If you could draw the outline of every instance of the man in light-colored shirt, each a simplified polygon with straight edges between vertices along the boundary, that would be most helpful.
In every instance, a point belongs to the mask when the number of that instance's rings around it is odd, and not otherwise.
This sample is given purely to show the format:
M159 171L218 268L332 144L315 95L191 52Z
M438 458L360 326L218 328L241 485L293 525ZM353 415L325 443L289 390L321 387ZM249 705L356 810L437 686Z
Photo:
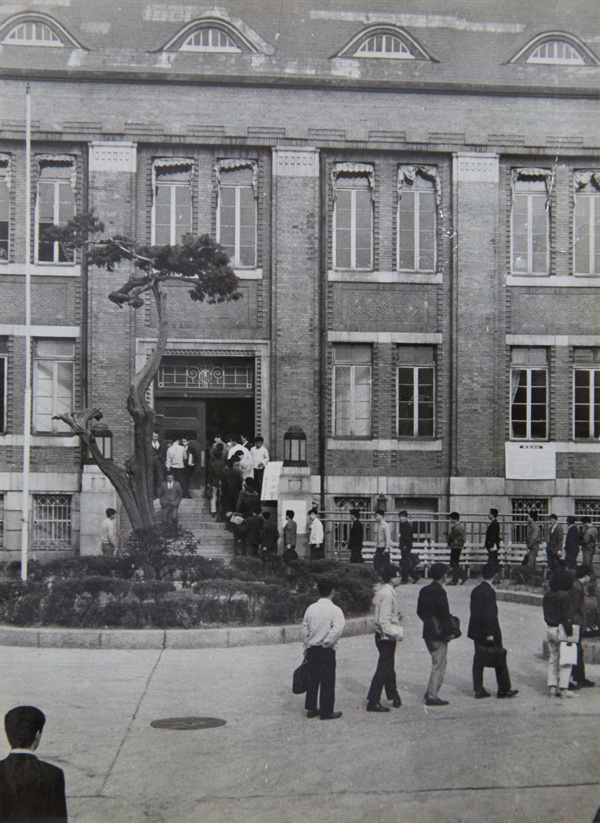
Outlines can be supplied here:
M269 462L270 457L268 451L264 445L264 439L260 436L255 437L255 444L250 450L250 455L252 462L254 473L254 477L257 491L260 497L263 478L265 468Z
M379 575L381 568L389 567L390 563L390 550L392 542L391 537L391 529L389 524L385 519L385 513L383 509L379 509L375 512L376 522L375 534L376 540L376 550L373 559L373 565L375 570Z
M116 526L116 510L109 508L105 512L106 516L101 525L101 550L103 555L109 556L113 556L118 548L118 544Z
M379 655L376 671L373 677L367 698L367 712L389 712L389 707L381 705L381 695L384 688L388 700L392 701L394 708L399 708L401 704L401 699L397 689L395 667L395 655L397 642L403 639L403 632L399 622L401 615L399 615L396 594L392 581L395 577L395 570L388 568L381 570L381 577L384 582L378 589L374 597L375 615L375 640Z
M168 449L166 455L166 465L167 473L172 473L175 479L180 485L184 497L189 497L189 487L186 468L187 453L187 449L180 439L176 439Z
M309 512L310 527L309 534L310 560L324 559L324 532L322 523L318 517L318 513L316 509L311 509Z
M309 679L305 702L307 717L311 718L319 716L323 720L340 718L342 711L334 711L335 695L336 657L335 647L344 630L345 620L342 610L332 602L333 588L331 581L326 578L320 578L317 585L320 596L319 600L307 608L303 621L303 636L306 656L309 664Z

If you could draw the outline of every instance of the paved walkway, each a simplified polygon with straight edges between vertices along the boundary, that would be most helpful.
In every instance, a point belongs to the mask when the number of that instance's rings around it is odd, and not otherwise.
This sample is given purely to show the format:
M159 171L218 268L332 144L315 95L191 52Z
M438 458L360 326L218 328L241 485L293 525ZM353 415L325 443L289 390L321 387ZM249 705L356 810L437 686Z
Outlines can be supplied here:
M474 700L471 689L471 642L463 638L451 644L443 696L450 701L449 707L428 709L421 704L430 661L420 636L421 624L415 614L418 585L399 588L407 638L398 649L397 664L403 707L383 716L365 713L365 697L377 658L372 635L341 639L338 649L337 707L345 712L340 720L325 722L304 717L303 699L290 693L291 673L302 657L300 644L224 648L131 650L4 647L0 652L1 713L19 703L36 703L49 717L39 755L65 768L71 823L364 823L590 823L600 802L598 773L600 688L581 691L572 701L547 698L541 644L546 631L539 606L501 602L500 610L513 684L521 692L513 701ZM181 716L211 716L226 719L224 727L197 731L168 731L151 728L152 719ZM448 590L451 608L467 627L469 585ZM590 666L588 676L600 682L600 666ZM493 688L493 672L486 670L486 686ZM8 751L3 739L0 756Z

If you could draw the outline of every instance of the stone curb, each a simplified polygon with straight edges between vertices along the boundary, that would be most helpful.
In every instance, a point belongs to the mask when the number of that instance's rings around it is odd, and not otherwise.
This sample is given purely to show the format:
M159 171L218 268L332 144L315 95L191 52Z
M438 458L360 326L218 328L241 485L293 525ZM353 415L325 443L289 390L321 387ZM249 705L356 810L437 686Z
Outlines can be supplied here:
M252 645L268 645L301 642L302 625L288 625L209 629L135 630L116 629L112 630L45 628L0 627L0 645L45 648L120 649L127 650L223 648ZM345 637L371 633L373 629L373 617L360 617L347 620L344 632Z

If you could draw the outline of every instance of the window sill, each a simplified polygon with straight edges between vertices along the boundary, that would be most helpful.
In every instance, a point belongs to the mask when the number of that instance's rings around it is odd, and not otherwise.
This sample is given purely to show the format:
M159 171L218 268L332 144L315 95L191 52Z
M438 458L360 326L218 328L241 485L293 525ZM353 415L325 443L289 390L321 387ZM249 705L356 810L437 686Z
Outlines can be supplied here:
M328 450L337 451L349 451L353 450L360 451L381 451L385 452L400 451L427 451L438 452L442 451L442 440L422 440L418 439L410 440L384 439L374 439L328 438L327 445Z
M443 277L442 273L431 273L429 274L419 273L387 271L363 271L329 270L327 279L331 282L354 282L377 283L402 283L417 284L438 285L443 282Z
M40 264L36 263L30 265L30 274L33 276L55 276L78 277L81 275L81 267L79 263L67 264ZM24 277L25 271L25 263L16 263L0 263L0 274L20 275Z
M63 434L41 433L32 433L31 438L31 445L34 447L61 447L73 448L79 446L80 439L78 436L67 433ZM24 439L23 434L4 434L0 436L0 446L5 446L22 447Z
M511 286L528 286L580 288L596 287L600 286L600 277L593 275L589 276L581 275L557 276L543 275L514 275L508 274L506 277L506 285Z
M241 269L233 268L234 272L238 279L243 280L261 280L263 276L263 268L245 269Z

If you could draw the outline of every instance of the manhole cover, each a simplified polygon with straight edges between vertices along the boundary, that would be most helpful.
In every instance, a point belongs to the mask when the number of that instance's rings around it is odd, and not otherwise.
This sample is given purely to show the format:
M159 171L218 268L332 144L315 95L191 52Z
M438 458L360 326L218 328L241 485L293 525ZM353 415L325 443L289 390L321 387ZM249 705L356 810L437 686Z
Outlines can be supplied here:
M176 717L172 718L165 718L152 721L150 725L155 728L177 730L194 730L218 727L226 724L225 720L219 718L207 717Z

